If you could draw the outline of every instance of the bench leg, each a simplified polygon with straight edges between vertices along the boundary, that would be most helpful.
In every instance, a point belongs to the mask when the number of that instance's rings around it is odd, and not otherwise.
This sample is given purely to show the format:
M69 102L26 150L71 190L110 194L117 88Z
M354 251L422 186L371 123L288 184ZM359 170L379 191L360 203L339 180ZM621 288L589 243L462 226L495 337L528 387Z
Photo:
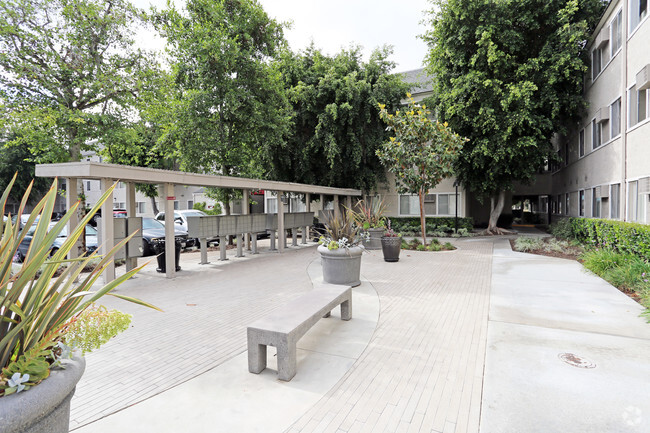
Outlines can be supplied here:
M345 301L341 303L341 319L346 321L351 319L352 315L352 306L351 297L350 299Z
M249 372L257 374L261 373L266 367L267 361L267 346L265 345L256 343L249 335L248 340L248 362Z
M289 381L296 375L296 347L295 343L291 343L284 341L277 348L278 378L283 381Z

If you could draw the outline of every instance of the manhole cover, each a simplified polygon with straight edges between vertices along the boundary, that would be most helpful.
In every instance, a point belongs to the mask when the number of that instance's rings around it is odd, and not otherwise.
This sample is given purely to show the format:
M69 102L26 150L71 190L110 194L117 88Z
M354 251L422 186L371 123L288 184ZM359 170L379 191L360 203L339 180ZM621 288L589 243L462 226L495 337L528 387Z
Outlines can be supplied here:
M597 367L595 363L585 358L576 355L571 353L562 353L558 355L561 360L570 365L581 368L589 369Z

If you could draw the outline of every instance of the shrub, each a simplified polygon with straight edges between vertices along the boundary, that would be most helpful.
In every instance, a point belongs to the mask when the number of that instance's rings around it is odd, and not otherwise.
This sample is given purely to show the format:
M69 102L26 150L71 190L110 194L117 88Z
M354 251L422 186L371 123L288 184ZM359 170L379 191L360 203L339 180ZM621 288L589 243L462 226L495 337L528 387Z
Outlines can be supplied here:
M420 228L420 222L418 217L391 217L391 219L394 230L404 233L411 231L419 232ZM429 233L430 227L440 231L440 226L445 226L453 228L455 227L455 217L427 217L425 223L427 231ZM458 217L458 225L459 229L466 229L468 232L472 230L474 225L472 217Z
M535 250L542 249L544 245L542 238L536 237L527 237L529 236L523 237L523 236L515 239L515 243L514 241L516 251L525 252L533 251Z
M554 237L567 240L575 238L573 231L572 223L569 218L563 218L559 220L552 223L549 228L550 232Z
M573 233L577 239L589 245L614 249L622 253L635 254L642 258L646 261L650 261L650 226L641 224L599 219L575 218L571 218L570 221Z
M417 245L415 249L418 251L425 251L427 250L427 246L422 244L418 244L420 245Z
M441 251L442 249L442 244L441 246L439 242L434 243L433 241L428 247L429 251Z
M629 254L618 253L612 249L598 249L584 253L581 258L582 258L584 266L596 274L602 276L607 272L620 267L626 264L626 262L639 259L633 255Z

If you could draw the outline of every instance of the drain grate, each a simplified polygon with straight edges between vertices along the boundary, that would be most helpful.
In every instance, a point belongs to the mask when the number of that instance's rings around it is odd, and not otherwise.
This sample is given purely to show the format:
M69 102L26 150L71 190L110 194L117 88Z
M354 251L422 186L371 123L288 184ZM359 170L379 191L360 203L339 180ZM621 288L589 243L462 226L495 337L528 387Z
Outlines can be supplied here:
M561 360L570 365L576 367L580 368L591 369L596 367L595 363L585 358L576 355L571 353L562 353L558 355Z

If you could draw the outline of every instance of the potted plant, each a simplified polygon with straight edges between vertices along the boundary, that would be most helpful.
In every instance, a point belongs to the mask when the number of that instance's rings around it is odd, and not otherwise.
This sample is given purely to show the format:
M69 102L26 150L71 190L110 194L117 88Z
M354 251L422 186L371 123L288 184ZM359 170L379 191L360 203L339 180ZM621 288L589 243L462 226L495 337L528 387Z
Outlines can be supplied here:
M35 207L27 221L26 227L30 227L39 219L28 251L20 268L12 271L12 260L27 230L21 230L8 219L1 224L0 257L0 416L3 432L68 432L70 400L85 367L84 358L69 348L76 342L82 342L84 350L97 346L128 326L131 316L95 308L93 303L141 270L137 268L96 290L92 287L120 248L124 246L130 237L119 243L107 254L100 256L96 252L74 260L66 260L67 255L82 234L84 228L101 205L110 195L112 188L105 193L91 211L80 221L57 251L51 251L52 244L78 207L78 202L56 223L50 222L57 194L57 179L50 190ZM0 210L4 211L5 204L16 177L14 176L0 199ZM19 222L30 193L31 184L25 192L18 213ZM156 308L134 298L113 294L120 298L146 306ZM81 275L85 267L96 263L91 272ZM83 325L88 325L90 335L85 334Z
M396 262L399 260L399 256L401 249L402 238L400 233L396 233L391 227L390 218L387 221L387 229L381 238L381 245L383 253L384 259L387 262Z
M324 281L328 283L356 286L360 284L360 271L361 257L364 248L361 244L364 238L359 233L359 229L350 215L346 213L345 217L337 217L327 214L324 223L326 234L320 237L318 250L321 256Z
M385 230L385 216L386 206L384 200L374 200L370 203L363 200L358 201L356 207L357 211L347 209L356 224L368 234L363 243L364 247L369 250L377 250L381 249L381 237Z

